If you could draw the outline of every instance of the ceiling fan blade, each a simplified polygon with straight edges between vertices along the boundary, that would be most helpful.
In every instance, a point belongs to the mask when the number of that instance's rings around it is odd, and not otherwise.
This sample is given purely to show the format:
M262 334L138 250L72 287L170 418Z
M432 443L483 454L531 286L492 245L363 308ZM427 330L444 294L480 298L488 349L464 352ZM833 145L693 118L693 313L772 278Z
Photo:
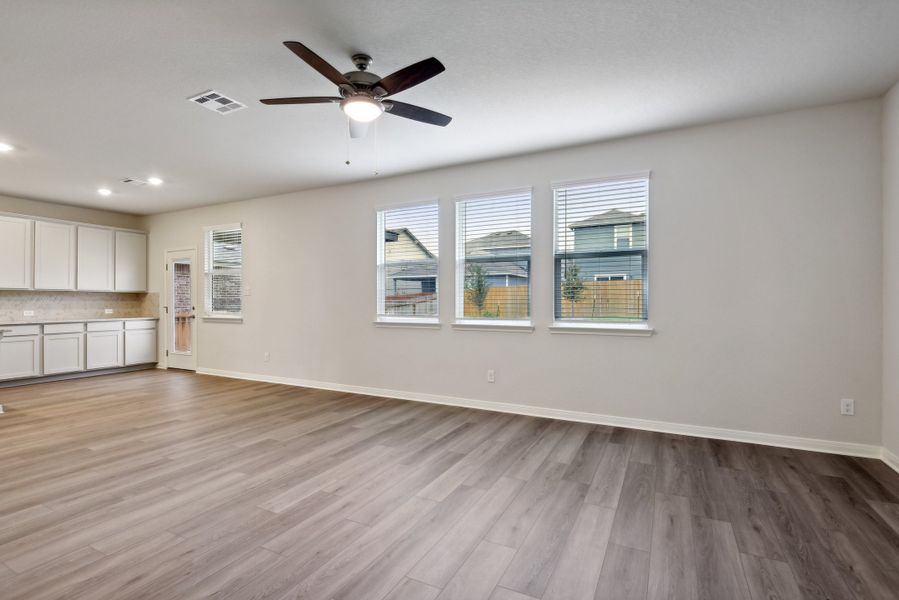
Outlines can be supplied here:
M299 42L293 41L285 41L284 45L294 53L317 71L336 85L351 85L345 76L339 71L311 50Z
M376 84L372 87L379 87L386 91L388 96L395 94L419 84L439 74L445 70L444 65L437 59L432 57L409 66L383 78Z
M364 123L356 121L352 119L348 119L350 136L352 139L356 139L365 138L369 127L369 123Z
M451 122L452 118L446 115L421 107L391 100L383 102L388 113L409 119L429 124L440 126L446 126Z
M337 97L287 97L283 98L279 98L261 99L260 102L267 105L307 104L327 103L340 102L341 98Z

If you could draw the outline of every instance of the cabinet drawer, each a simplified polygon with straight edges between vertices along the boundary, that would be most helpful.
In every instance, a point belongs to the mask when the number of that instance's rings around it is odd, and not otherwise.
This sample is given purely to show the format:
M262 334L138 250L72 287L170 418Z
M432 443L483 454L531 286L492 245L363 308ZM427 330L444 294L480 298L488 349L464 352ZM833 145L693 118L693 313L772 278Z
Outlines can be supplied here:
M87 332L112 331L123 330L123 321L102 321L100 322L91 322L87 323Z
M131 321L125 321L125 330L140 330L155 329L157 328L157 324L156 320L135 320Z
M4 337L26 336L31 335L40 335L40 325L0 325L0 331L2 331Z
M44 324L44 334L80 333L84 331L85 325L84 323L56 323L52 324Z

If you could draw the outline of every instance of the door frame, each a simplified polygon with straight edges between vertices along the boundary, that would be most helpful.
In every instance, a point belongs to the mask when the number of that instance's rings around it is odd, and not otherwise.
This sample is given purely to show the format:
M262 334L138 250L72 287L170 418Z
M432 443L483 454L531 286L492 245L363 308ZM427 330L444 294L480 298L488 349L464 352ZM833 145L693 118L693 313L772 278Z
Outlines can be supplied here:
M169 274L167 269L169 262L168 253L183 252L193 252L194 259L193 263L194 269L194 275L192 279L191 291L195 313L199 312L196 308L198 299L198 282L199 276L198 272L199 264L198 250L196 246L183 246L185 247L168 248L163 251L163 299L164 303L160 307L164 323L162 353L165 363L165 368L169 369L169 347L173 333L171 329L168 309L170 286ZM199 317L194 320L193 333L193 343L192 354L194 358L194 373L198 369L199 323Z

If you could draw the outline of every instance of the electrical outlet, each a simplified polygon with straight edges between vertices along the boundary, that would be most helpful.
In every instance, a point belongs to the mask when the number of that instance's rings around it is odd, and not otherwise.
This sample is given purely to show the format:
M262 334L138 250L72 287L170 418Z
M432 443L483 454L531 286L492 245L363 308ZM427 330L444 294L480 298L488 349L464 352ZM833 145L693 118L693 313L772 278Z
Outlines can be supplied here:
M114 310L110 308L106 308L105 310L104 308L104 314L110 315L114 313Z
M36 313L32 310L24 310L23 313L25 317L33 317L35 314Z
M855 412L854 401L853 399L842 399L840 403L840 410L842 416L854 416Z
M492 368L487 371L487 382L490 383L495 383L495 372Z
M269 352L265 352L264 355L264 362L269 362L270 358L270 354Z
M251 288L248 286L243 288L243 294L246 298L247 297L251 296Z

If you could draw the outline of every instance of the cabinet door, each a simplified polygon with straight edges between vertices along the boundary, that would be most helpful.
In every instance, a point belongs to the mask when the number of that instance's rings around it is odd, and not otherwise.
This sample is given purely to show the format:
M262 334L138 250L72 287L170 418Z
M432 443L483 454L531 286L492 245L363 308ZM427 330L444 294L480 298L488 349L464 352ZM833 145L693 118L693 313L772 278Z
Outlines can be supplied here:
M84 370L84 333L70 333L64 334L43 335L43 373L47 375L61 373L75 372Z
M115 290L126 292L147 291L147 234L123 231L115 231Z
M75 290L76 256L76 226L68 224L40 221L35 221L34 246L35 250L34 261L34 289L51 290Z
M127 330L125 333L125 365L131 365L153 363L157 362L157 338L155 329L147 329L145 330Z
M9 337L0 338L0 380L18 378L33 377L41 375L41 358L40 335Z
M88 291L114 291L114 268L115 263L114 230L85 226L78 226L77 239L77 289Z
M120 367L124 365L123 331L107 331L103 332L87 332L86 369L94 369Z
M32 240L33 220L13 217L0 216L0 271L0 289L30 289L32 285Z

